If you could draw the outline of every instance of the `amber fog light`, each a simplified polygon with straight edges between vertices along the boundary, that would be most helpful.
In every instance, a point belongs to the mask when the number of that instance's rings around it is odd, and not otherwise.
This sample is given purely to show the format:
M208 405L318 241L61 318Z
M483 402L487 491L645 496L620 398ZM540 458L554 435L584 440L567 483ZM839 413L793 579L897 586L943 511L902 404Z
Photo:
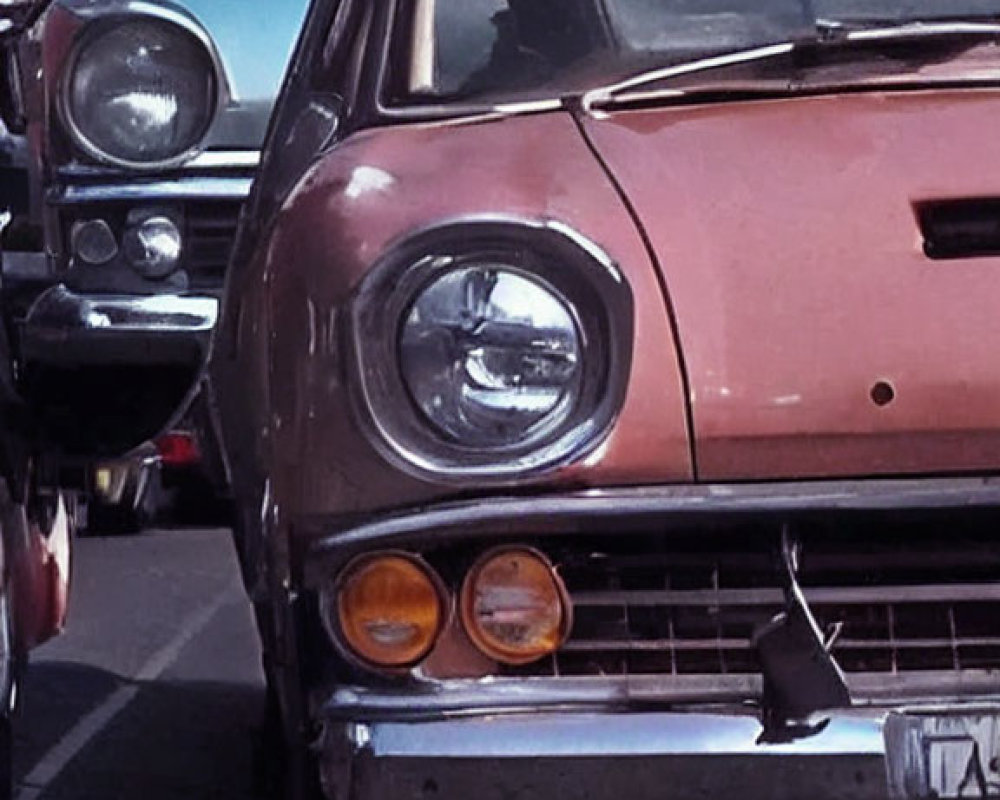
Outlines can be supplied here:
M476 563L464 582L460 601L462 621L468 635L480 650L494 659L509 664L525 664L554 652L567 638L571 625L571 608L564 584L552 565L544 555L534 549L517 547L491 551Z
M421 660L432 648L445 622L446 603L440 581L428 566L414 556L401 553L387 553L365 556L350 563L339 577L334 593L325 593L323 615L331 634L341 639L357 657L376 666L395 668L410 666Z

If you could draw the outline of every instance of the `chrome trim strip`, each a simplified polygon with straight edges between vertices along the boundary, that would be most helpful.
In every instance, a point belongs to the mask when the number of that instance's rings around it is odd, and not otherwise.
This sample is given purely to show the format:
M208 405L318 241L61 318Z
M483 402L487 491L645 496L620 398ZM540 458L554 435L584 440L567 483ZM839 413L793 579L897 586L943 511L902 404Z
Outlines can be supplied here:
M253 179L249 177L182 177L172 180L136 181L122 184L72 185L61 187L50 193L49 200L53 204L64 205L95 202L164 200L209 199L244 201L248 196Z
M380 723L370 726L367 747L372 757L412 757L469 758L473 757L532 758L697 755L816 755L883 756L887 748L884 733L885 715L836 714L820 733L795 741L775 744L757 743L764 730L755 716L694 713L584 714L513 715L488 719L438 721L419 724Z
M117 295L79 295L59 285L46 290L35 302L29 311L25 323L28 332L48 331L59 333L78 331L138 332L153 333L206 333L214 329L218 316L219 302L215 297L167 295L139 296Z
M964 584L929 584L886 586L810 587L802 589L810 604L857 605L931 603L994 602L1000 600L1000 583L968 583ZM749 588L745 589L642 590L627 590L580 592L573 594L574 605L583 607L652 606L695 607L727 605L744 606L781 606L785 600L782 590L775 588Z
M800 515L844 511L881 511L897 509L1000 508L1000 476L982 477L773 482L754 484L689 484L603 489L554 495L490 497L410 510L394 515L379 515L365 523L346 525L324 516L302 518L296 523L315 538L305 569L322 574L320 565L308 563L326 555L339 557L371 546L404 545L410 541L446 541L448 537L487 538L495 543L499 530L508 536L538 531L540 525L550 535L573 534L586 530L603 530L612 522L624 520L694 518L708 514L740 516L770 514Z
M260 165L261 155L261 150L210 150L202 152L184 164L184 169L194 169L209 168L213 169L226 168L248 168L255 169Z
M762 678L759 674L691 675L653 675L550 677L425 680L398 690L339 685L325 699L321 713L328 719L410 721L488 714L528 712L548 709L605 710L658 707L678 707L699 703L722 703L743 704L762 695ZM896 674L882 673L847 673L846 678L857 708L878 708L908 704L922 708L933 704L954 706L960 697L964 705L979 707L984 703L994 703L1000 690L1000 675L986 669L955 672L946 670Z
M167 171L167 174L185 177L207 170L230 170L244 173L258 168L261 158L261 151L257 149L242 149L238 150L206 150L196 155L186 162ZM124 178L136 180L135 172L123 173L122 169L109 166L77 162L71 162L57 167L56 174L58 179L67 180L115 181ZM162 179L163 175L157 175L156 179Z
M647 84L695 73L766 59L790 53L796 49L796 43L789 41L699 59L652 70L613 84L597 87L584 93L581 98L581 109L592 116L595 108L609 101L616 95Z

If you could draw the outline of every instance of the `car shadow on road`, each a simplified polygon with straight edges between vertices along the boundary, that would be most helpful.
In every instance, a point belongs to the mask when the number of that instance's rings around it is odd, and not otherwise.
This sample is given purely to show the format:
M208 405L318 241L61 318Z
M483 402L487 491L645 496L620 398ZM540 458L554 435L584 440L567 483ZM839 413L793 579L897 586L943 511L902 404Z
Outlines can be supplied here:
M259 687L245 684L158 681L140 685L134 699L93 736L41 793L42 800L97 800L164 800L208 798L223 800L254 797L254 751L262 716L263 694ZM24 715L16 724L15 775L19 781L82 719L127 682L110 673L84 665L44 663L32 666L25 696Z

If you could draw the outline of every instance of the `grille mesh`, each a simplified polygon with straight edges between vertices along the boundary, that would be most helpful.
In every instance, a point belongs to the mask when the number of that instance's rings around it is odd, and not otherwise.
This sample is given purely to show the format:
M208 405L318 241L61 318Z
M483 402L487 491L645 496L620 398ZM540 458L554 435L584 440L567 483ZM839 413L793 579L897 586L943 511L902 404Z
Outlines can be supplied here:
M554 657L534 664L506 670L509 675L736 675L760 671L751 642L754 631L783 609L774 532L731 532L727 534L682 537L661 535L594 537L546 548L561 572L573 599L574 623L570 639ZM975 530L944 536L941 531L860 531L803 537L800 580L819 626L836 637L832 652L846 673L890 673L987 669L1000 666L1000 547L990 532Z
M241 204L237 202L214 201L203 203L191 203L186 207L187 251L185 261L191 288L196 289L218 289L222 287L227 266L234 242Z

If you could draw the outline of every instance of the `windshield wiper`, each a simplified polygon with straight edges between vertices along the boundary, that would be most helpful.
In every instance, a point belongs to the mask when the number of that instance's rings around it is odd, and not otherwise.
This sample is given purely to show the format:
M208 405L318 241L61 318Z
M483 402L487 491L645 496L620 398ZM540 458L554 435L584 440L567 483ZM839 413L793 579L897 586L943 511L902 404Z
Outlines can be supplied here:
M943 41L980 40L1000 40L1000 23L961 21L910 22L892 25L858 26L837 21L817 20L815 35L707 57L646 71L619 82L588 90L581 98L581 107L586 113L639 99L682 97L685 93L684 88L672 87L646 92L639 91L644 87L689 75L788 56L837 50L847 47L870 47L879 43L892 44L926 40Z

